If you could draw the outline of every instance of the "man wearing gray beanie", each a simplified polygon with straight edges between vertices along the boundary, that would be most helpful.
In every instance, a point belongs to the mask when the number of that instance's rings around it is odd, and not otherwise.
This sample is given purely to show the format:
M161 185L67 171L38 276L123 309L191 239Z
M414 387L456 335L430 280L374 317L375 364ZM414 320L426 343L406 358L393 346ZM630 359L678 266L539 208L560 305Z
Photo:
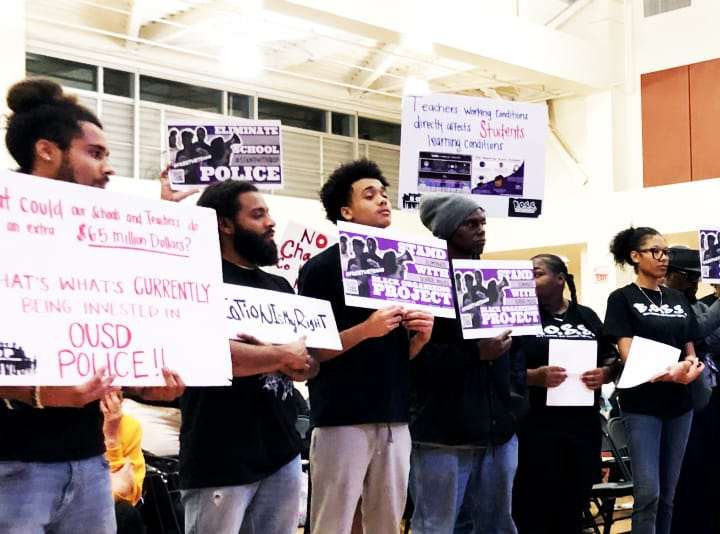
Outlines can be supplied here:
M440 239L448 241L467 217L477 210L484 211L478 202L470 196L461 194L443 193L424 194L419 209L421 221L434 235Z
M517 423L527 408L526 374L523 362L512 361L508 353L511 343L510 330L492 339L464 341L458 319L436 319L431 339L411 364L411 435L413 443L410 488L415 507L411 523L414 534L445 532L479 532L497 534L517 534L511 513L512 486L517 464L517 439L515 435ZM478 259L482 253L485 243L485 212L472 196L457 194L425 194L419 209L421 221L436 237L447 240L449 259Z

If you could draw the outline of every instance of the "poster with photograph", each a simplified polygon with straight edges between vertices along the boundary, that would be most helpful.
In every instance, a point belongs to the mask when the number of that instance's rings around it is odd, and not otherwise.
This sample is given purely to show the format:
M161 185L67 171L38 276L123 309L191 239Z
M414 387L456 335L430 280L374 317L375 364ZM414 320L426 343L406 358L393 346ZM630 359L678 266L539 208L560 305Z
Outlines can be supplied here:
M407 308L424 310L438 317L455 318L455 314L450 277L446 242L432 237L407 236L388 230L338 221L339 242L341 265L346 305L378 309L394 304L400 304Z
M189 386L229 386L232 374L229 346L224 323L224 300L216 215L211 209L126 195L75 184L4 171L0 173L0 320L0 385L73 385L85 382L101 367L116 376L115 385L160 385L162 367L174 368Z
M456 295L464 339L489 338L494 337L506 330L511 330L514 336L542 334L542 330L534 279L532 261L490 260L452 260L455 281Z
M720 228L704 228L699 231L699 245L701 264L701 273L703 282L711 284L720 284Z
M433 94L424 96L406 96L403 102L399 194L398 206L409 211L418 208L423 193L440 192L476 195L489 217L538 217L541 212L544 187L545 157L548 118L546 105L453 95Z
M249 181L261 189L278 189L283 187L281 127L280 121L239 119L227 119L220 120L200 119L196 121L168 120L163 128L164 148L169 167L168 175L171 186L174 190L201 188L220 181L233 180Z

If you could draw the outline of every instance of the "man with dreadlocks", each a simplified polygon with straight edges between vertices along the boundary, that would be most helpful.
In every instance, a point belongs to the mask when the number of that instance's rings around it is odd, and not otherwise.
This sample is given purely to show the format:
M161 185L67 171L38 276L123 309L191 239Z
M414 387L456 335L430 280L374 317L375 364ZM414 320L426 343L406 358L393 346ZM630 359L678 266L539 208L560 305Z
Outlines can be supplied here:
M508 354L512 341L509 330L488 340L464 340L458 319L436 319L431 339L411 364L411 436L413 441L410 488L415 505L412 527L414 533L480 532L492 534L513 534L517 533L511 514L512 486L517 464L516 425L526 408L526 381L524 365L513 362ZM471 196L455 194L429 194L423 196L420 212L421 221L437 237L447 241L449 259L477 259L484 250L486 214ZM465 282L469 291L474 288L473 274ZM451 273L456 285L460 280Z
M599 414L599 390L602 384L610 381L618 371L616 353L612 345L602 334L602 323L593 310L578 304L574 280L562 258L551 254L541 254L532 258L534 274L543 330L543 336L521 338L513 347L512 354L526 362L530 405L530 411L519 432L520 448L518 471L514 491L513 512L520 534L579 534L582 530L582 514L593 484L600 471L601 432ZM594 406L572 407L546 406L547 389L558 386L568 378L564 368L548 365L549 339L597 340L597 368L585 372L581 377L586 386L596 392ZM565 299L564 292L566 285L570 293L570 300Z

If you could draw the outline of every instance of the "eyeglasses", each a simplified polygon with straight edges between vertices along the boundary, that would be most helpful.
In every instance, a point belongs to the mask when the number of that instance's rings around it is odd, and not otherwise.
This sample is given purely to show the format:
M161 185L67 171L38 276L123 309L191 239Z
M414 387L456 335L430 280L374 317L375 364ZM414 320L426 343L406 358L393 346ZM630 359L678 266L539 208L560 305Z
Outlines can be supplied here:
M651 247L653 248L639 249L636 251L641 253L646 252L650 252L653 259L658 260L662 259L664 256L669 258L670 254L670 249L666 248Z

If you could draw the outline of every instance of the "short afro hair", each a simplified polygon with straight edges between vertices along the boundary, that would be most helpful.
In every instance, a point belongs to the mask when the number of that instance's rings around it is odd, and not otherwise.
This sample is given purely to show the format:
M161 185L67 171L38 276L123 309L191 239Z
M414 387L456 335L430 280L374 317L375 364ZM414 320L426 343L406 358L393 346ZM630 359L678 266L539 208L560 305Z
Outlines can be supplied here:
M360 159L343 164L334 170L320 190L320 198L326 212L327 219L334 223L342 219L340 211L342 207L347 206L351 202L352 184L358 180L365 178L378 179L382 185L387 188L389 184L383 175L378 165L373 161L366 159Z

